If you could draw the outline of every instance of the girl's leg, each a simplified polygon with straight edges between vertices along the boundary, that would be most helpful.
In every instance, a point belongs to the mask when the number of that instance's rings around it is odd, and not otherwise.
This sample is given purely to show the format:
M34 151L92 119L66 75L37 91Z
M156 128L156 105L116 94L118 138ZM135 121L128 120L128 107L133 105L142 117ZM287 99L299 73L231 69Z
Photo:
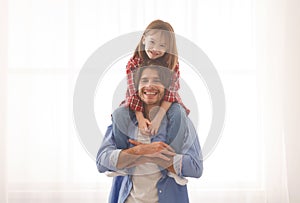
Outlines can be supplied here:
M172 103L171 107L169 109L166 114L168 119L167 143L177 152L175 153L180 153L181 151L182 146L184 142L185 135L187 128L187 115L185 110L180 104L176 103Z
M127 107L121 106L114 111L112 115L112 129L115 140L116 145L118 149L125 149L129 147L129 145L128 138L129 140L128 131L129 125L132 125L132 112Z

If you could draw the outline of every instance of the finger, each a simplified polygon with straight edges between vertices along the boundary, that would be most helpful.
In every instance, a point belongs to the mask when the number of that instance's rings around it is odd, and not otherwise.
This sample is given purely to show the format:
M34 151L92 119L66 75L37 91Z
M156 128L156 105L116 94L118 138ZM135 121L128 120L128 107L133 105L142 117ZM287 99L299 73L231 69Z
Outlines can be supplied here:
M138 146L136 145L141 145L143 143L130 139L129 138L129 142L132 144Z
M161 153L165 155L171 156L175 156L176 154L177 153L166 150L162 150Z
M151 122L147 119L145 119L145 121L147 125L151 125Z
M166 161L170 161L171 159L166 156L162 155L161 155L157 158L160 158Z
M156 133L155 134L155 129L151 129L150 131L151 135L155 135Z
M144 135L151 136L150 132L144 131L146 130L141 129L140 132L140 133Z
M154 156L157 158L159 158L166 161L170 161L171 159L163 154L159 153L158 154Z
M164 147L170 151L172 152L176 152L175 151L172 147L165 143L164 142Z

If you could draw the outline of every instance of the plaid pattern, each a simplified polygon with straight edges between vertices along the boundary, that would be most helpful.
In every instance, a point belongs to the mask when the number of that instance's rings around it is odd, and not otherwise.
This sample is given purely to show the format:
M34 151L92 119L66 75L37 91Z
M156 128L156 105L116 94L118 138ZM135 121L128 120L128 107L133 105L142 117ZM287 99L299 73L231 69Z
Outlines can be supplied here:
M125 105L134 111L143 111L143 103L138 96L136 88L135 88L133 76L134 71L138 69L140 64L143 63L141 59L137 57L133 58L130 58L129 62L128 62L126 67L127 83L127 87ZM188 115L190 111L184 104L183 105L181 98L178 93L179 87L180 89L179 79L180 75L179 68L179 64L177 64L174 69L174 73L173 75L171 84L167 89L165 93L164 100L172 103L174 102L178 102L186 111Z

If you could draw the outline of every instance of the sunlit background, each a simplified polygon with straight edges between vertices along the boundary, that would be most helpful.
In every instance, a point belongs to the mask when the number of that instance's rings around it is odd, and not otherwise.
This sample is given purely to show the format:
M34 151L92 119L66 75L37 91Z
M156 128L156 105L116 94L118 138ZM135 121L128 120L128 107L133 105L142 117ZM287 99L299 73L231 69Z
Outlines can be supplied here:
M126 33L144 30L152 20L161 19L170 23L177 34L189 39L205 52L214 65L223 83L226 100L226 118L222 136L215 150L205 159L203 176L199 179L189 179L188 188L191 202L235 203L248 202L297 202L296 189L299 184L293 178L300 166L290 161L295 159L295 141L300 141L296 136L296 114L300 109L294 100L299 101L299 92L295 94L294 88L299 86L299 62L293 54L297 47L293 43L297 40L299 46L299 29L293 26L293 20L300 21L299 16L293 13L300 5L297 1L265 0L260 1L248 0L181 0L149 1L133 0L129 1L119 0L104 1L94 0L4 0L0 9L1 25L1 97L1 137L1 175L2 185L1 200L12 202L107 202L112 179L98 173L94 159L87 154L78 137L73 119L72 105L73 93L77 77L84 64L94 51L110 40ZM101 133L105 133L107 127L110 123L110 115L117 104L113 97L125 98L125 91L114 92L125 77L125 65L130 56L124 56L113 63L111 67L98 67L108 69L106 76L98 86L95 98L95 113ZM180 59L181 80L190 87L197 102L197 111L190 105L191 115L198 118L197 128L201 145L205 142L210 125L212 113L209 93L201 79L197 78L188 64ZM189 104L183 96L183 102Z

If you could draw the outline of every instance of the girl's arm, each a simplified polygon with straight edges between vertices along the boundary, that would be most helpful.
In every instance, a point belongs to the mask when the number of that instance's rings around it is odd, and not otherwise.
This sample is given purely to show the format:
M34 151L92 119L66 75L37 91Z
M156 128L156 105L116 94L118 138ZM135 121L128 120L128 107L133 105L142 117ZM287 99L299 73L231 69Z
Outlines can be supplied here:
M145 135L148 131L148 126L150 125L150 121L144 117L143 112L142 114L143 108L143 104L136 92L137 92L136 88L135 87L133 76L134 71L136 71L141 63L142 62L140 58L134 57L136 58L131 58L128 62L126 67L127 83L126 103L126 107L127 105L131 110L135 111L136 117L138 122L139 130L140 128Z
M168 110L172 104L173 103L164 100L161 105L157 113L153 119L152 120L149 126L149 130L152 135L157 134L159 128L162 120Z
M179 65L178 62L174 69L171 83L169 87L166 91L165 95L164 100L172 103L173 102L177 101L178 90L180 89L180 85L179 80L180 76Z
M169 109L172 103L177 101L177 97L179 88L180 88L179 80L180 74L179 69L179 65L178 62L174 69L174 73L173 74L171 83L168 89L166 89L164 99L161 105L162 109L161 107L158 112L154 118L151 122L151 124L149 127L150 132L152 135L157 134L159 128L162 120L166 113Z
M141 130L142 134L149 135L147 134L151 135L149 134L149 130L148 126L150 126L151 122L146 118L144 116L142 112L140 111L135 111L135 113L137 120L138 124L138 128Z

